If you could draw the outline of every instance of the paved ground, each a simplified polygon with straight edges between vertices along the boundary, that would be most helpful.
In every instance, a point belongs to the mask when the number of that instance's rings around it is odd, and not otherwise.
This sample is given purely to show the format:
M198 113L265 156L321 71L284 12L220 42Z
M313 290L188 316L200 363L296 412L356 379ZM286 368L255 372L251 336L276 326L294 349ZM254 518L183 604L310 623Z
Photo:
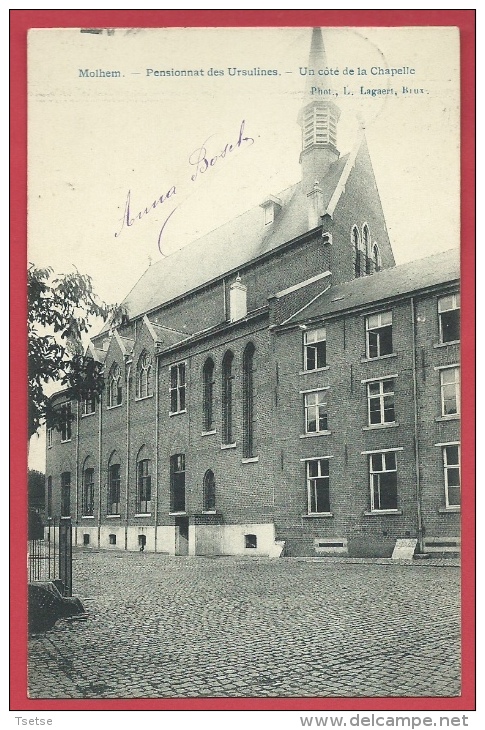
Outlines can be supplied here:
M74 555L74 585L89 614L86 620L60 621L51 631L32 637L30 642L29 693L32 698L295 697L406 696L455 696L460 690L459 568L453 566L409 565L307 561L287 559L205 558L156 556L152 554L83 551Z

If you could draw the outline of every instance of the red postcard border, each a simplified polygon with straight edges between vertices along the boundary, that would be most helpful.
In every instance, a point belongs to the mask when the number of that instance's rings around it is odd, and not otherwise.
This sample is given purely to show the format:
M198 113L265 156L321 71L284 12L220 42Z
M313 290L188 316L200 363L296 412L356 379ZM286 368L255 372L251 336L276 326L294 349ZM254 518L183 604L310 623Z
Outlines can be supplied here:
M10 710L228 710L237 711L260 710L340 711L427 710L455 711L475 710L475 339L475 10L91 10L10 10L11 153L10 164L11 215L10 267L10 568ZM463 382L462 453L463 482L462 539L462 696L446 698L293 698L259 699L254 698L95 700L36 700L27 698L27 591L25 577L27 526L27 357L26 334L27 188L27 33L30 28L65 27L249 27L264 26L301 27L316 26L456 26L461 30L461 207L462 347Z

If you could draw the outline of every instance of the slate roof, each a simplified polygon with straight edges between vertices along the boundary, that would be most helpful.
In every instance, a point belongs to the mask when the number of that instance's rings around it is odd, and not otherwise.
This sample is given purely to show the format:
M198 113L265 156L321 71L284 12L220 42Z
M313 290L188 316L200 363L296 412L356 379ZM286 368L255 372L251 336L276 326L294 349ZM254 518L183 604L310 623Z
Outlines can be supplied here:
M260 206L253 208L149 267L130 292L123 302L131 319L151 311L175 298L248 263L254 259L304 234L309 230L307 194L299 182L277 194L282 202L282 208L271 225L265 226L263 212ZM338 185L348 158L348 153L332 164L324 178L319 181L323 196L323 202L326 209ZM109 329L108 323L102 331Z
M296 313L284 322L290 324L308 321L319 317L397 297L459 279L460 273L459 249L455 248L444 252L386 269L371 275L355 279L351 281L332 286L300 312ZM326 287L322 283L322 290Z

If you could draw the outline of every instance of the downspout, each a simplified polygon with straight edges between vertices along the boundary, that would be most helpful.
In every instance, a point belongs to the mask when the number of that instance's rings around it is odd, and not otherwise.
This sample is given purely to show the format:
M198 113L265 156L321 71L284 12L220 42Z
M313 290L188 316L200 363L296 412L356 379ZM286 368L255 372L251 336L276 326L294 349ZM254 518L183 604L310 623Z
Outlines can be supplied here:
M75 460L76 466L75 505L75 516L74 539L74 544L77 545L77 538L79 515L79 463L80 441L80 401L77 401L77 416L76 423L77 427L76 440L76 456Z
M127 406L126 411L126 462L125 479L126 483L125 494L125 532L124 549L127 550L128 524L128 517L129 511L128 507L129 487L129 473L130 451L130 389L131 369L131 365L128 363L126 374L126 402Z
M101 392L99 400L99 420L98 443L98 459L99 463L98 474L99 489L98 504L98 550L100 547L101 521L102 490L102 421L103 399Z
M419 434L418 425L417 377L416 362L416 323L414 297L411 297L412 340L413 380L414 421L414 442L415 462L416 484L417 527L418 541L418 548L421 553L424 549L423 540L422 506L421 505L421 489L419 459L419 443L418 438Z
M156 353L155 358L155 441L154 462L155 482L154 486L155 490L154 511L155 524L154 541L154 551L157 552L158 515L158 467L159 421L158 415L159 411L159 359Z

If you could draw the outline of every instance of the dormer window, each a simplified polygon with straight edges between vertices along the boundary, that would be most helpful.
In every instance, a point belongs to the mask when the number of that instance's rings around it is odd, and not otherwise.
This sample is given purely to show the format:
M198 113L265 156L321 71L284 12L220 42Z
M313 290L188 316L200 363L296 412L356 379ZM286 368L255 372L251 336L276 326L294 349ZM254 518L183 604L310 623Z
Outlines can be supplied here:
M282 201L278 198L274 196L270 195L261 205L263 209L264 215L264 224L265 226L269 225L273 223L278 213L281 209L282 205Z

